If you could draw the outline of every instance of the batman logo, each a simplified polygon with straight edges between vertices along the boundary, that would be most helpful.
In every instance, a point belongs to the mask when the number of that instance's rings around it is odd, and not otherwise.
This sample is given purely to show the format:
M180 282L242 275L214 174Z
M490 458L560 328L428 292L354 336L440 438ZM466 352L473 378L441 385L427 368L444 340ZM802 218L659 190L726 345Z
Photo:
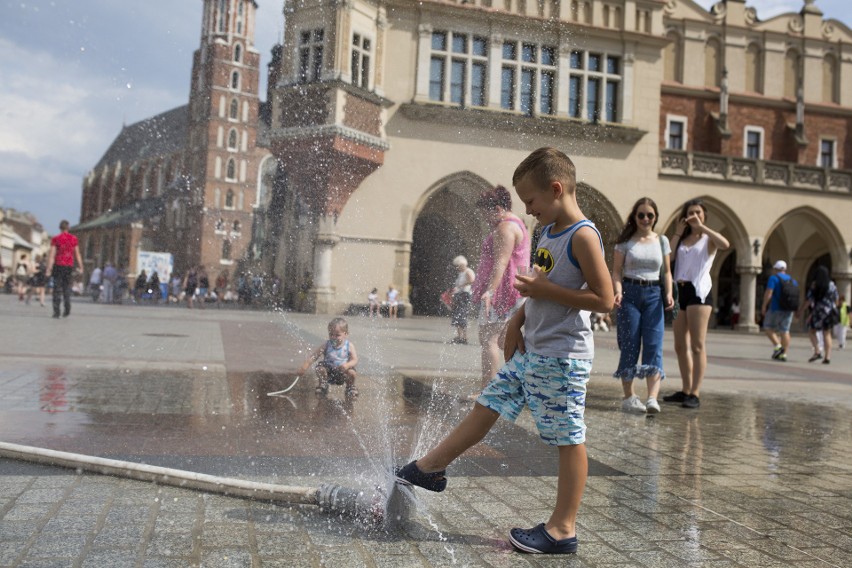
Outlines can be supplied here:
M540 267L541 271L546 273L551 271L555 265L554 259L550 251L544 248L538 248L535 253L534 264Z

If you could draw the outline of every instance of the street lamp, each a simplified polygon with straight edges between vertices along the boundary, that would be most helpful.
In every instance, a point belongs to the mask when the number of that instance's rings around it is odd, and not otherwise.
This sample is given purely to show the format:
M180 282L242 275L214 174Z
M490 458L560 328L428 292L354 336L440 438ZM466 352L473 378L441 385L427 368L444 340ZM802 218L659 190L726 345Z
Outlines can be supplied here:
M760 248L760 243L759 239L755 239L752 244L753 250L753 252L755 256L759 254ZM850 251L850 258L852 258L852 251Z

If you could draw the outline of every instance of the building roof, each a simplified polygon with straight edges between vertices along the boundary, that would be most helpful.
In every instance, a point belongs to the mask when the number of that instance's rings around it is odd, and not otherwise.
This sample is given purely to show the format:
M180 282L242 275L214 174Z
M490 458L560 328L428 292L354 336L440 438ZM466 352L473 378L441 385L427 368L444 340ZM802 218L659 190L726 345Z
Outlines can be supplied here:
M77 231L98 228L111 228L121 226L125 226L135 222L142 221L163 213L166 207L166 197L161 195L140 200L118 209L110 210L99 216L74 227L70 230Z
M124 127L94 168L98 169L106 165L121 162L127 166L144 159L172 154L186 149L188 141L188 127L189 109L187 104Z
M7 238L11 240L14 248L25 248L29 250L35 249L36 246L21 236L10 227L2 226L2 231Z

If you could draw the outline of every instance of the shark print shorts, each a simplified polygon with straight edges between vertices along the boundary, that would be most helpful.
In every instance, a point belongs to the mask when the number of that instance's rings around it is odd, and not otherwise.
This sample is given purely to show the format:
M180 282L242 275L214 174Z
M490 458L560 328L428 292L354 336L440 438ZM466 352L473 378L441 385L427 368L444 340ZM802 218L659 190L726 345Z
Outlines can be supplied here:
M503 417L514 422L525 405L529 407L543 441L548 444L557 446L581 444L585 442L586 425L584 419L586 388L592 366L592 360L547 357L531 353L516 352L484 389L477 400L479 404L498 413Z

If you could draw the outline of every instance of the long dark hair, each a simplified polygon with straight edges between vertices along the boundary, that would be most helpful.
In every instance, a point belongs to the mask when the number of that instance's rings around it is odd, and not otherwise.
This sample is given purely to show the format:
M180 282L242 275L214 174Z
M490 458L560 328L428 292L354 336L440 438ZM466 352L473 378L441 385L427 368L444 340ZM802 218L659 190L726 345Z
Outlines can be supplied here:
M820 301L827 295L830 285L830 277L828 269L823 265L819 265L816 269L813 282L814 290L813 296L815 301Z
M686 218L689 208L695 206L700 206L704 213L706 220L707 209L702 199L698 198L685 202L681 209L681 213L678 220ZM683 233L680 239L681 242L692 233L692 227L687 223Z
M659 216L657 204L652 199L647 197L643 197L636 201L636 202L633 206L622 231L614 243L619 244L629 241L638 229L636 221L636 215L639 207L643 205L648 205L653 209L655 217L652 225L652 229L656 226Z

